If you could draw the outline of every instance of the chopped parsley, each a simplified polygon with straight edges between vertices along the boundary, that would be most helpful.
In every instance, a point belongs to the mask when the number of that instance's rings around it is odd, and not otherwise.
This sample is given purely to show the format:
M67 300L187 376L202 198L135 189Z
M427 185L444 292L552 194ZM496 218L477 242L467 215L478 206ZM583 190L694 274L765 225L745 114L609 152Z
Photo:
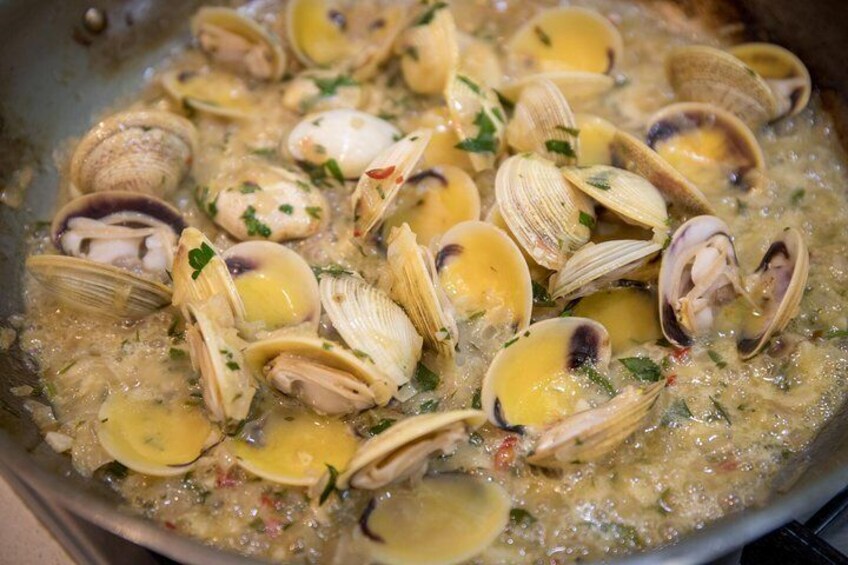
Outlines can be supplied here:
M405 54L415 61L419 61L419 54L418 49L414 46L408 46L405 50Z
M316 86L320 91L322 97L328 97L336 95L339 87L357 86L359 83L351 77L343 74L332 78L314 78L312 79Z
M551 307L556 305L556 302L553 300L545 287L536 281L531 281L532 285L533 302L534 306L545 307Z
M186 351L183 349L172 347L169 350L169 356L170 360L175 361L181 361L185 359L187 355Z
M244 181L238 189L240 193L245 194L249 194L254 193L258 191L262 191L262 188L257 184L251 181Z
M513 524L522 525L529 525L535 523L537 520L530 512L523 508L516 507L511 509L509 514L510 520Z
M486 315L486 310L480 310L472 313L467 319L468 322L473 321L481 318Z
M580 133L580 129L576 128L568 127L569 126L556 125L555 129L566 132L567 133L575 137L579 136Z
M457 148L468 152L479 153L487 152L494 153L497 148L498 142L495 136L496 128L494 123L485 110L481 109L475 118L474 123L478 128L478 133L476 137L472 138L466 138L454 146Z
M393 425L397 421L394 419L384 418L379 420L375 425L371 426L368 430L369 435L373 436L377 435L381 433Z
M848 337L848 330L831 330L824 334L825 339L832 339Z
M373 363L375 363L374 362L370 355L365 352L358 349L355 349L351 351L356 357L362 360L367 360Z
M720 369L727 367L727 363L720 354L715 351L710 349L707 353L709 357L716 365Z
M473 409L478 409L478 410L482 408L481 394L482 394L481 388L477 388L474 392L472 396L471 407Z
M338 475L338 470L333 466L327 463L326 465L329 475L328 481L319 498L319 505L323 505L334 491L336 490L336 483Z
M571 144L567 141L561 140L550 139L545 142L545 147L548 151L566 156L570 158L576 158L576 154Z
M341 266L336 264L332 264L325 267L317 266L312 266L311 268L316 278L320 280L321 276L326 275L337 277L345 274L350 275L354 272L347 270Z
M64 374L74 366L77 362L77 360L73 360L67 364L58 371L57 370L57 375L62 375Z
M431 391L436 389L440 383L440 379L439 375L431 370L425 365L419 361L413 378L415 383L416 388L420 391Z
M199 208L207 213L210 217L214 219L218 212L217 203L219 195L216 195L215 199L211 201L208 200L210 191L208 186L198 186L195 192L195 199Z
M322 344L322 349L326 351L329 351L333 349L333 345L331 343L325 342L323 343Z
M226 364L227 368L231 370L232 371L236 371L240 370L240 368L239 364L234 361L228 361Z
M433 20L435 18L436 12L448 6L446 2L441 1L436 3L429 7L413 25L413 27L429 25Z
M482 95L482 91L480 87L473 81L467 77L463 75L457 75L456 79L463 83L471 89L474 93L478 95Z
M610 190L611 188L609 181L609 172L603 172L590 176L585 182L591 186L592 186L601 190Z
M288 215L292 215L294 210L293 206L289 204L284 204L279 206L278 210L283 213Z
M585 226L591 230L595 227L596 223L595 218L581 210L579 213L579 223Z
M541 27L537 25L538 26L534 26L533 31L534 33L541 43L548 47L552 47L552 42L550 37Z
M204 268L215 255L214 251L206 242L202 242L199 248L191 249L188 253L188 260L189 264L194 270L191 276L192 280L196 280L199 276Z
M252 205L247 207L241 217L244 222L248 232L248 236L253 236L258 235L267 238L272 234L271 229L265 224L256 218L256 210Z
M661 376L661 369L659 365L649 358L645 357L632 357L628 358L622 358L618 361L637 379L646 382L656 382L660 380Z
M804 198L806 193L807 192L803 189L800 188L792 192L790 196L790 201L793 206L798 206Z
M729 426L733 424L728 413L721 403L713 397L709 396L710 399L719 417L725 420Z
M339 165L336 160L331 158L325 162L323 166L324 166L334 179L338 181L340 184L344 184L345 180L344 176L341 170Z
M251 154L259 156L266 158L272 158L276 156L277 152L276 148L270 147L260 147L258 148L254 148L250 150Z
M692 414L685 400L683 399L678 399L671 403L661 418L661 425L668 427L674 427L682 420L692 419Z
M608 394L613 397L616 395L616 391L611 382L597 371L594 366L587 364L581 367L582 372L588 377L590 381L602 388Z
M320 207L306 207L305 209L308 215L317 220L321 220L322 208Z
M430 399L422 402L419 408L420 413L430 413L434 412L438 409L440 402L436 399Z
M519 340L519 336L516 336L504 343L503 348L504 349L505 349L509 347Z

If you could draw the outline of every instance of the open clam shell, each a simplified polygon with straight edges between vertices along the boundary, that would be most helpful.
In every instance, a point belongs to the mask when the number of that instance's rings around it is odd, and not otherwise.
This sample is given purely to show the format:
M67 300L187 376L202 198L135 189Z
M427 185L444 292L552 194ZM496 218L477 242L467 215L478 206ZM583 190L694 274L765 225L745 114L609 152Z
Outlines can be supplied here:
M450 8L446 6L433 12L432 16L409 27L400 35L395 49L400 55L401 70L404 80L411 91L422 94L437 94L443 91L459 63L459 51L456 26Z
M458 224L452 228L441 238L435 258L435 265L441 285L459 316L467 318L482 318L491 325L501 325L513 328L517 331L526 327L530 322L532 311L532 285L527 265L519 249L506 233L490 224L478 220Z
M798 313L800 302L803 296L809 271L809 254L802 235L799 231L793 228L787 228L769 247L756 270L746 281L748 294L755 303L758 311L743 324L738 345L738 349L743 359L751 358L761 351L768 343L772 336L782 331Z
M561 268L568 254L584 245L590 238L589 225L593 224L595 215L591 200L580 191L573 188L556 166L551 162L533 155L522 154L510 157L498 169L495 186L498 207L511 232L524 249L537 263L553 270Z
M496 201L495 204L490 208L485 217L485 222L491 224L504 232L515 244L524 258L526 263L532 280L537 281L545 280L550 277L551 271L537 263L520 244L515 236L511 231L503 216Z
M612 89L615 84L614 78L606 74L593 72L570 70L555 70L531 74L515 79L500 86L498 90L506 99L513 102L517 101L524 88L530 84L539 80L551 81L558 89L571 104L578 104L596 99Z
M324 274L319 283L321 302L334 327L349 347L366 355L399 386L406 384L414 373L421 354L423 340L402 308L395 303L383 292L357 276L343 274L336 276Z
M614 286L582 298L573 306L572 315L578 317L589 318L603 325L608 331L613 355L618 356L637 345L650 343L654 343L663 336L659 323L657 308L657 297L649 290L640 285Z
M720 107L734 114L752 128L756 128L777 117L780 110L777 100L771 88L763 78L738 58L722 50L702 45L688 45L673 49L666 59L665 65L667 77L679 100L685 101L709 103Z
M457 148L460 140L450 118L447 106L432 108L422 113L413 123L413 127L428 129L432 132L431 139L424 153L422 160L422 167L432 168L442 166L454 166L470 174L475 172L468 152Z
M464 475L441 475L424 478L414 489L393 490L390 494L371 501L359 521L361 532L366 539L372 556L381 563L392 565L421 565L433 563L463 563L473 559L494 541L507 526L511 502L508 494L499 484Z
M534 446L533 451L526 459L532 465L551 468L566 468L571 465L591 461L609 453L640 428L665 386L665 381L659 381L643 389L632 386L625 387L617 396L596 408L582 411L565 418L549 427L541 433Z
M202 7L191 20L191 30L200 47L216 64L242 73L256 79L272 81L279 80L284 74L287 61L286 56L277 37L267 31L259 24L247 16L233 9L221 7Z
M579 132L580 144L577 163L579 166L610 165L613 161L612 151L613 141L618 130L616 126L601 117L590 114L577 113L575 117L575 122Z
M485 421L485 415L479 410L456 410L452 411L419 415L404 419L361 445L351 461L346 471L339 476L336 484L337 488L354 488L372 490L414 477L422 477L426 471L429 457L436 454L448 454L453 452L458 444L467 440L470 432L480 427Z
M765 179L765 159L761 148L754 135L746 125L732 114L710 104L694 103L680 103L670 105L653 115L648 121L647 145L655 151L667 162L693 183L705 191L714 193L729 186L747 191L759 187Z
M635 240L613 240L594 244L590 243L578 250L563 266L560 272L551 279L550 290L552 298L570 300L591 294L613 283L642 266L661 250L662 246L654 242Z
M206 450L218 442L219 436L201 409L175 399L163 401L161 394L136 389L127 391L113 391L99 408L96 432L101 446L120 463L136 472L146 475L164 477L181 475L189 471Z
M77 146L71 158L69 176L73 191L81 193L120 190L145 193L161 197L171 195L190 170L198 145L196 129L190 121L169 112L157 110L134 110L113 115L100 122L87 133Z
M538 79L524 87L515 107L514 114L507 127L506 138L509 145L518 152L534 152L559 166L572 164L576 164L579 151L579 139L574 116L566 99L553 83L545 79Z
M162 87L168 95L181 105L208 114L224 118L237 119L250 118L255 108L256 100L243 81L235 75L218 71L171 71L163 75L160 80Z
M456 147L467 152L475 171L480 171L494 168L496 158L505 148L504 140L506 125L506 115L494 91L475 78L456 73L449 82L444 94L452 123L460 140Z
M777 45L766 43L746 43L729 48L728 52L740 60L762 77L771 88L777 101L778 107L776 119L796 115L806 107L809 101L812 90L811 78L807 69L801 60L790 51Z
M504 73L501 62L501 58L498 52L497 45L468 33L457 31L457 42L459 49L459 57L458 72L478 78L484 83L492 87L498 87L503 79Z
M354 237L365 237L385 218L402 185L410 176L422 157L431 137L430 130L415 130L383 151L372 160L361 177L351 198L354 212Z
M298 253L282 245L270 242L252 241L237 244L227 249L222 255L245 309L245 320L248 324L259 323L265 331L273 331L280 328L302 327L313 333L317 332L321 309L318 285L311 268Z
M482 407L491 423L504 429L521 432L526 426L535 427L548 425L568 415L589 407L588 399L603 398L602 393L613 394L612 390L594 390L600 388L593 380L600 382L599 374L607 369L611 354L609 337L605 328L596 322L585 318L568 317L551 319L536 323L507 342L494 358L484 378L481 393Z
M387 261L393 276L391 294L405 310L413 324L428 346L444 355L452 356L457 342L458 332L451 305L443 290L436 282L437 275L433 256L427 248L417 244L415 235L406 223L399 228L393 228L388 240Z
M374 406L387 404L398 388L393 381L379 369L370 358L353 353L340 344L312 337L287 335L251 343L244 351L245 359L255 374L262 377L272 386L287 395L295 397L308 407L321 414L336 415L358 412Z
M287 84L283 96L282 103L285 108L304 114L339 109L360 109L368 102L369 96L367 87L344 73L330 69L310 69L300 73Z
M663 256L658 283L660 323L665 337L672 343L679 346L691 346L694 337L711 329L718 307L744 291L740 277L738 262L728 226L720 219L714 216L698 216L681 225L674 234Z

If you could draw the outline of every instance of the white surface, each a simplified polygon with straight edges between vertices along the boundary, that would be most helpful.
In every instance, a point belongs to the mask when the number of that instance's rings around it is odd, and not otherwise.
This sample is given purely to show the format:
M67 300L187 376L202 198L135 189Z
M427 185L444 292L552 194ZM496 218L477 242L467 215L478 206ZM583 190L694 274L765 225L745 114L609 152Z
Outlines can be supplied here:
M20 565L36 564L43 565L72 565L73 561L34 515L29 510L5 481L0 477L0 508L3 512L0 516L0 563Z

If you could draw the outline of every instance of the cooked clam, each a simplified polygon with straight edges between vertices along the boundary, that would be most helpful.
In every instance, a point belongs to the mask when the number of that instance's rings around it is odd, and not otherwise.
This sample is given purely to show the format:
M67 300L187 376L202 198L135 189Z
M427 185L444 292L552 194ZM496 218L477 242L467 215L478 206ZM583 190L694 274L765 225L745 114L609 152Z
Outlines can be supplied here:
M452 355L458 338L458 333L452 307L442 288L436 281L437 274L433 257L428 248L417 244L415 234L406 223L399 228L393 228L388 239L387 262L393 277L391 292L392 296L405 310L413 324L428 346L448 356Z
M648 122L647 144L667 162L693 183L708 193L715 193L729 186L747 190L758 187L764 181L765 159L755 136L746 125L732 114L710 104L696 103L679 103L668 106L652 116Z
M456 25L449 6L434 11L431 17L419 20L403 32L399 38L395 49L400 54L401 69L404 80L411 91L423 94L437 94L444 90L458 64L459 54Z
M113 391L99 409L96 430L98 439L102 447L121 464L135 471L146 475L167 477L185 474L203 454L209 448L218 442L218 434L200 408L172 399L163 399L160 394L137 389L126 391Z
M635 345L655 342L663 336L659 323L656 296L642 286L628 284L597 292L582 298L572 309L572 316L589 318L603 325L609 333L612 352L615 356L622 354Z
M457 35L457 42L459 49L459 60L458 71L463 74L479 78L483 83L491 87L498 87L503 79L503 71L496 45L467 33L459 31Z
M528 85L539 80L545 80L553 83L571 104L578 104L596 99L614 87L615 81L613 77L605 74L593 72L569 70L557 70L531 74L521 77L501 85L498 90L505 98L513 102L517 100L524 88Z
M486 214L485 221L501 230L515 243L525 260L532 280L537 281L545 280L550 277L551 271L537 263L527 252L521 245L513 233L512 233L496 202Z
M404 419L361 445L351 461L346 471L339 476L336 482L337 488L353 488L373 490L412 478L420 478L426 473L429 457L436 454L451 454L460 442L467 441L469 434L485 422L485 415L479 410L457 410L453 411L420 415Z
M444 94L453 125L460 140L456 147L467 152L475 171L480 171L494 168L496 157L503 151L506 121L505 114L494 91L475 79L462 74L455 74L449 82Z
M435 260L439 281L457 312L457 316L482 318L491 325L502 325L520 330L529 324L532 311L532 285L527 265L519 249L506 233L490 224L479 221L471 221L457 224L441 237Z
M413 122L415 127L428 129L432 132L431 139L426 148L422 161L422 165L431 168L441 166L455 166L470 174L476 172L470 160L469 153L456 147L460 141L456 131L452 124L447 107L441 107L426 111Z
M191 122L175 114L158 110L138 110L115 114L100 122L87 133L77 146L71 158L69 175L73 191L81 193L120 190L146 193L160 197L172 194L185 176L189 173L197 147L197 133Z
M551 278L550 289L552 297L570 300L591 294L617 281L633 271L641 267L663 249L661 245L650 241L632 240L613 240L596 244L590 243L578 250L562 267L555 277Z
M477 186L472 178L462 169L449 165L444 165L425 170L410 177L399 193L395 210L385 221L381 230L385 240L393 229L407 223L414 233L420 244L426 246L453 226L464 221L480 219L480 198Z
M609 74L621 58L623 51L623 41L616 27L606 18L596 11L574 7L560 7L543 11L523 25L507 43L506 50L520 68L539 71L558 70L570 70Z
M795 229L787 228L769 247L756 270L746 281L748 295L753 300L756 310L743 324L738 345L739 352L744 359L751 358L761 351L773 335L782 331L791 320L797 315L804 292L809 271L809 254L802 235Z
M524 250L539 264L557 271L564 262L568 254L585 244L590 238L589 226L594 222L594 212L592 202L581 191L574 189L554 164L533 154L523 154L508 158L498 169L495 186L498 207L511 232Z
M421 159L431 137L430 130L416 130L396 142L378 154L366 167L351 198L354 212L354 238L366 237L385 217L398 192Z
M261 415L259 419L248 422L230 444L238 465L254 475L279 484L294 486L312 486L318 481L329 465L338 470L346 469L358 446L358 440L346 424L338 419L317 415L301 409L275 407Z
M387 404L398 389L393 381L380 370L368 356L349 351L340 344L312 337L287 335L252 343L244 351L245 357L254 374L262 377L272 386L284 394L297 398L306 406L321 414L336 415L358 412L375 406Z
M391 565L457 564L469 561L491 544L507 526L511 502L508 493L496 483L464 475L441 475L424 478L414 489L394 489L388 495L370 501L359 521L361 534L366 538L372 555L377 561Z
M575 117L575 122L579 132L580 144L577 163L579 166L610 165L613 161L612 153L613 141L618 130L615 125L604 119L591 114L583 114L577 113Z
M250 117L255 109L256 103L246 84L238 77L221 71L173 71L162 75L161 82L164 91L181 105L208 114L225 118L239 119Z
M191 20L191 29L200 47L216 64L245 74L253 78L272 81L280 79L285 72L286 56L277 37L267 31L255 21L233 9L218 7L202 7Z
M284 107L300 113L319 112L340 109L360 109L367 103L368 97L366 87L348 75L330 69L311 69L299 74L288 84L283 95L282 103Z
M566 99L553 83L545 79L538 79L524 87L515 107L514 114L507 127L506 138L509 145L517 152L535 152L558 166L576 164L579 151L579 139L574 116Z
M370 359L399 386L406 384L413 375L421 355L422 340L406 313L383 292L357 276L342 274L337 276L323 275L319 283L321 302L334 327L350 348Z
M745 43L728 49L729 53L737 58L762 77L771 88L776 98L778 107L776 119L795 115L805 108L809 101L812 90L811 80L808 70L798 57L786 49L777 45L765 43Z
M259 323L264 331L271 331L281 328L301 327L313 333L317 331L321 310L318 284L310 267L300 255L285 246L270 242L252 241L237 244L227 249L222 255L245 309L245 321L249 324Z
M611 356L609 337L604 327L591 319L568 317L551 319L536 323L507 342L494 358L484 378L481 395L482 407L491 423L507 430L520 431L528 426L537 427L549 425L568 415L589 408L589 400L603 398L605 394L612 396L615 392L600 374L607 368ZM606 382L605 389L598 385Z

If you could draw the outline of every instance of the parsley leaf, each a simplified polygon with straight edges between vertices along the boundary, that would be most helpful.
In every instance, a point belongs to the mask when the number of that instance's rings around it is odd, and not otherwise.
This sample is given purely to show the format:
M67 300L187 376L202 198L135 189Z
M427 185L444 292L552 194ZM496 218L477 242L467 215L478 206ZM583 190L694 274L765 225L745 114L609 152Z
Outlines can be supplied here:
M727 367L727 363L720 354L713 350L708 350L707 353L710 358L717 366L720 369Z
M473 392L471 404L472 409L478 409L478 410L482 408L481 394L482 394L481 388L478 388Z
M599 173L592 176L587 179L586 183L592 186L601 190L610 190L611 188L609 181L609 173L603 172L604 173Z
M661 376L661 367L648 357L631 357L629 358L622 358L618 361L637 379L646 382L656 382L660 380Z
M585 226L590 229L594 228L596 224L596 220L590 215L586 213L581 210L579 213L579 223Z
M586 364L581 367L582 372L588 377L590 381L602 388L613 398L616 394L616 390L610 381L602 375L591 365Z
M576 154L571 144L567 141L561 140L550 139L545 142L545 147L548 151L566 156L566 157L575 158Z
M293 206L289 204L282 204L284 205L280 205L278 209L279 211L288 215L292 215L294 210Z
M799 205L804 198L806 193L805 189L798 189L793 191L790 197L790 201L793 206Z
M568 127L569 126L556 125L555 129L563 131L575 137L579 136L580 132L580 129L576 128Z
M245 210L241 217L244 222L248 232L248 236L252 236L259 235L265 238L271 237L271 229L265 224L256 218L256 209L250 204Z
M330 496L336 489L336 483L339 472L333 465L326 464L329 475L328 481L319 498L319 505L323 505Z
M730 417L728 413L721 403L713 397L709 396L710 399L719 416L726 421L728 425L732 425Z
M516 508L511 509L509 514L510 522L520 525L529 525L535 523L537 520L530 512L523 508Z
M244 181L238 189L240 193L245 194L250 194L258 191L262 191L262 188L257 184L251 181Z
M397 421L394 419L383 418L374 425L368 429L368 433L372 436L377 435L381 433L393 425Z
M661 418L661 425L668 427L674 427L679 421L692 418L692 414L685 400L681 399L678 399L671 403Z
M457 148L468 152L479 153L489 152L494 153L497 148L497 139L495 138L496 128L494 123L485 110L480 109L473 123L478 126L478 135L474 138L466 138L454 146Z
M440 383L440 379L439 375L432 371L425 365L419 362L417 366L414 377L416 388L420 391L431 391L436 389Z
M344 176L341 170L339 165L336 160L331 158L323 164L326 169L327 169L334 179L338 181L340 184L344 184L345 180Z
M446 8L448 5L448 3L439 1L441 2L437 2L428 8L422 15L413 25L413 27L419 26L423 26L427 25L431 23L435 17L437 11Z
M192 280L196 280L203 269L215 255L214 250L204 241L199 248L191 249L188 253L188 258L189 266L194 269L191 276Z
M553 300L545 287L536 281L531 281L532 285L533 302L534 306L547 307L551 307L556 305L556 302Z
M322 97L328 97L336 95L338 88L348 86L357 86L359 83L351 77L346 75L340 75L332 78L318 78L316 77L312 79L316 86L320 91Z
M457 75L456 79L467 85L476 95L482 95L481 88L473 81L467 77L463 75Z
M552 47L552 42L550 37L541 27L537 25L538 26L534 26L533 31L534 33L541 43L548 47Z
M430 399L422 402L419 408L420 413L429 413L434 412L438 409L440 402L436 399Z

